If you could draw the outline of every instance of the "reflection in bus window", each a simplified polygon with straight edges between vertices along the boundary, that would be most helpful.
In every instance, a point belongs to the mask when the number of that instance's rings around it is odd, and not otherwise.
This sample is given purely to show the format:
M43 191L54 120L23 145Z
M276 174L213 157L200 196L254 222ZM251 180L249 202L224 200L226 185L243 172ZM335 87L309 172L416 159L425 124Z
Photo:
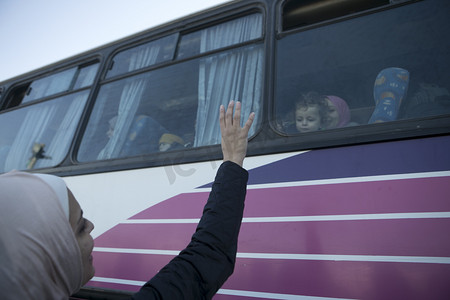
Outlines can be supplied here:
M107 83L101 87L95 105L78 151L78 160L83 162L141 155L162 151L171 151L185 147L213 145L220 143L220 128L216 121L220 104L227 104L231 99L242 101L242 115L248 115L253 111L257 112L255 123L259 121L261 97L263 49L261 44L252 44L194 59L141 74ZM167 142L169 137L170 142L179 141L173 148L160 147L160 143ZM245 26L242 30L261 26L260 23L253 26ZM254 22L261 22L261 19L250 17ZM257 125L251 128L250 135L255 132ZM210 37L210 43L215 44ZM247 36L244 31L243 36Z
M107 74L107 78L144 68L159 63L172 60L176 46L177 34L175 34L153 41L152 41L127 50L122 51L115 55L111 63L111 67Z
M6 172L15 169L21 170L54 166L61 162L67 154L71 142L86 102L89 92L85 91L43 102L30 106L6 112L0 114L0 127L10 129L0 131L0 172Z
M414 118L442 115L450 113L450 78L448 74L450 63L448 52L450 48L449 31L447 24L449 5L447 1L432 0L431 3L418 2L369 15L313 28L306 30L292 30L277 42L277 79L275 104L277 129L286 133L286 129L295 123L294 106L300 95L313 90L325 97L332 94L346 101L350 111L350 120L347 126L356 124L360 125ZM335 108L328 102L332 112ZM330 125L328 129L337 128Z

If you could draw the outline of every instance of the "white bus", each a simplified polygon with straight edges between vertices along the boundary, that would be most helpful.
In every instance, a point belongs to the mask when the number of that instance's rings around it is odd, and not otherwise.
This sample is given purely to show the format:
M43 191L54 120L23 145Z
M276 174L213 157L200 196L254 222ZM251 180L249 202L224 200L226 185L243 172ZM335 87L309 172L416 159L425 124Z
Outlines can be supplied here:
M235 271L213 299L450 299L450 293L450 144L450 2L446 0L341 0L250 0L231 2L143 32L0 83L0 173L16 169L62 176L79 201L87 218L93 221L95 277L74 297L90 299L123 299L136 291L188 243L199 219L213 178L221 160L218 107L232 99L242 101L244 116L256 111L245 165L250 175L243 222L240 234Z

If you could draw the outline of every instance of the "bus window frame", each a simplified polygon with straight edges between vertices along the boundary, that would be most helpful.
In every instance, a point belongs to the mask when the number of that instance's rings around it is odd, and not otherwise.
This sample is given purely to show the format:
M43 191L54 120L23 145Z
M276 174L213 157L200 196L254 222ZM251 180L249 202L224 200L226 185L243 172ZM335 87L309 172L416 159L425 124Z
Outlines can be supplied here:
M47 102L63 97L89 90L85 104L83 110L82 108L80 119L75 129L72 140L69 144L68 148L63 160L55 166L45 167L33 169L27 171L42 170L50 170L59 168L66 165L73 165L70 158L72 154L74 143L79 133L80 127L84 120L86 112L90 104L92 96L99 80L103 63L101 55L96 54L94 55L90 55L78 60L73 60L67 64L46 71L21 79L20 81L14 82L10 85L4 94L1 103L0 115L6 113ZM35 80L47 77L60 72L77 66L77 69L70 85L70 88L66 91L40 98L35 100L9 107L10 103L10 95L16 88L27 85L29 86ZM94 64L99 64L96 74L91 85L76 89L73 89L73 87L80 69Z
M93 166L97 170L108 171L160 166L191 162L196 162L221 159L220 144L187 148L165 152L149 153L137 156L122 157L96 161L82 162L77 159L79 149L97 97L102 86L117 81L147 73L160 69L173 66L184 62L251 45L261 44L263 51L267 52L266 29L267 9L259 2L242 5L237 9L230 8L226 11L219 11L211 16L192 22L192 27L188 24L184 24L181 29L168 29L159 33L120 44L110 52L105 60L105 67L101 72L101 77L95 85L96 90L88 101L86 114L78 131L73 144L70 159L73 166L82 169L89 166ZM180 38L184 34L192 32L206 28L248 15L259 12L262 16L262 27L261 37L233 45L221 48L180 59L177 59L176 55ZM108 78L107 77L108 68L114 57L118 53L149 42L153 40L157 40L169 35L174 34L174 31L179 33L174 59L162 62L129 72ZM254 135L250 139L258 135L262 128L265 118L265 96L266 68L263 63L262 78L263 89L261 95L261 107L262 107L260 128L256 130ZM60 169L55 169L55 173L62 174L69 174ZM216 18L217 15L221 15L221 18ZM268 60L265 54L264 61ZM86 174L82 170L80 174Z
M450 114L437 115L418 118L404 119L382 123L372 124L364 124L350 127L329 129L307 133L291 134L287 134L278 130L276 124L277 117L276 110L276 84L277 78L273 75L272 82L273 89L269 100L268 119L268 125L265 131L269 130L273 132L272 134L268 133L270 139L266 141L257 136L252 143L249 143L248 151L249 155L256 155L267 154L286 151L297 151L362 144L382 142L413 138L422 138L442 135L450 133ZM283 6L287 0L277 2L276 13L276 27L274 47L274 69L277 69L276 55L278 46L278 41L287 36L320 27L327 26L347 20L362 17L366 15L373 14L407 5L424 1L422 0L407 0L355 13L309 25L284 31L282 30ZM261 151L260 148L265 148L265 151Z

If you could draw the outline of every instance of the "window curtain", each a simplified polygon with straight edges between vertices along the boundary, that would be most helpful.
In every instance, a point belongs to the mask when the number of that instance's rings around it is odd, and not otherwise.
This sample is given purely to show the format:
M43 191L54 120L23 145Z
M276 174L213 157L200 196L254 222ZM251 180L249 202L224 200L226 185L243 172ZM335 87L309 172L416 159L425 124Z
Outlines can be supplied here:
M217 144L221 142L220 127L217 121L220 104L227 105L230 100L242 101L242 123L253 110L256 114L255 123L257 125L259 117L262 82L263 51L261 45L252 45L247 47L221 53L201 60L199 70L199 84L198 88L199 96L197 113L196 132L194 146ZM262 30L262 18L260 14L255 14L202 31L201 40L201 53L222 47L243 42L260 37ZM251 128L250 136L255 132L256 125Z
M147 78L138 77L138 78L131 79L126 83L121 95L117 115L117 119L113 135L97 157L100 160L118 157L121 150L127 138L127 136L140 102L147 83ZM154 45L150 47L140 49L131 56L128 70L131 71L150 65L156 61L160 49L160 45ZM102 114L102 110L96 112Z
M74 133L78 124L87 99L90 92L83 92L85 93L72 96L74 98L67 110L65 115L51 142L45 150L45 155L49 156L49 159L42 159L37 161L35 168L38 168L56 165L62 161L67 153L69 146L71 145Z
M26 114L24 120L10 149L9 154L5 162L5 172L15 169L26 169L28 161L32 155L32 150L34 143L41 141L45 131L56 112L57 108L55 105L51 105L47 104L32 106Z

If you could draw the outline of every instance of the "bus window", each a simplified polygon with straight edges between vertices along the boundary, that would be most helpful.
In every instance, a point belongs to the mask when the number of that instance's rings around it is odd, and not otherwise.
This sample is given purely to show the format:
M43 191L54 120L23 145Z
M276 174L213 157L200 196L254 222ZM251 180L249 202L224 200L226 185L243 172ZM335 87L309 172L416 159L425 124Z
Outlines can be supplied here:
M25 96L22 101L22 103L26 103L41 98L53 95L59 93L63 92L68 91L70 87L77 70L77 68L75 67L37 80L33 81L30 86Z
M283 17L282 22L283 30L288 30L293 28L297 28L314 24L324 21L362 11L389 4L391 0L373 0L369 1L353 0L345 0L341 1L329 0L311 0L303 1L289 0L291 1L286 1L283 7Z
M202 30L187 34L182 36L178 51L177 58L184 58L226 47L260 38L262 35L262 15L258 13L240 18L215 26L210 27Z
M34 104L20 109L16 109L0 114L0 128L7 128L9 129L0 131L0 172L6 172L15 169L19 170L39 168L54 166L60 163L66 155L72 140L87 99L89 91L83 91L47 101Z
M414 2L357 18L353 18L308 29L302 28L284 33L277 42L276 99L275 103L276 119L276 126L282 133L293 134L301 133L298 122L304 120L301 115L307 114L306 106L297 103L302 99L319 95L330 111L322 119L320 130L341 127L440 115L450 114L450 78L448 74L450 63L448 52L450 48L448 17L450 6L448 1L433 0L422 2ZM332 112L340 109L342 102L348 107L348 121L338 126L331 124ZM321 100L307 100L316 103ZM300 105L302 113L298 113Z
M99 63L95 62L84 66L71 68L42 78L19 85L11 89L8 93L2 108L5 109L11 108L37 100L53 96L61 93L74 91L91 86L93 83L99 67Z
M5 102L2 107L3 110L3 108L7 108L14 107L20 105L28 90L31 83L27 83L16 87L11 90L8 94L8 95L7 99L5 96Z
M80 69L73 88L74 90L83 88L92 85L96 76L99 65L99 63L95 63L81 68Z
M107 74L107 78L109 78L147 67L153 65L163 62L172 60L174 55L178 34L174 34L169 36L153 41L122 51L115 55L111 63L110 68Z
M78 151L78 160L82 162L135 156L164 151L220 144L220 129L216 121L220 104L227 104L231 99L243 101L243 115L249 115L251 111L257 112L255 123L257 124L260 116L263 50L262 43L237 47L202 57L196 58L141 74L103 84L101 87ZM172 143L174 148L161 147L161 143ZM251 135L255 132L257 125L253 125ZM250 27L240 28L245 31Z

